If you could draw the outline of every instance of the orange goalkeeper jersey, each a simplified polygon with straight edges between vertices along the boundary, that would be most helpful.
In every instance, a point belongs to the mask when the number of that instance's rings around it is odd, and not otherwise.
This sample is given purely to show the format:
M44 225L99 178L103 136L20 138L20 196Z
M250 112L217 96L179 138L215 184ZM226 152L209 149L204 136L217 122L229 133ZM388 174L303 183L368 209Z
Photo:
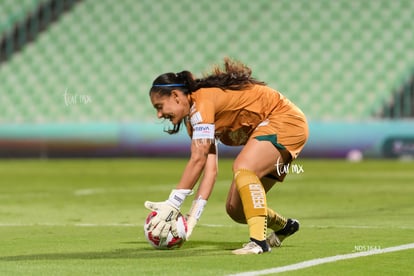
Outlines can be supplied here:
M264 135L276 135L278 143L286 148L291 154L294 159L303 147L308 136L308 129L306 119L302 111L279 92L267 86L259 85L252 85L249 89L237 91L235 90L224 90L217 88L203 88L196 91L189 96L192 104L190 114L190 119L187 123L187 129L191 138L194 126L198 124L214 124L215 130L215 137L224 144L232 146L245 145L249 138Z

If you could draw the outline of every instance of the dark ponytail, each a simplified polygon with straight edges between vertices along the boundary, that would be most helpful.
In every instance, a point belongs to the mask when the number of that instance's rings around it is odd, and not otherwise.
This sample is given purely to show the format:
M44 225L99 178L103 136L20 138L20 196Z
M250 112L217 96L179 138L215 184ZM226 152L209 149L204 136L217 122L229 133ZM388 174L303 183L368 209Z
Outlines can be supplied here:
M166 73L159 76L154 80L149 93L158 93L162 96L170 96L173 90L181 90L186 96L202 88L216 87L225 90L243 90L254 84L259 85L266 85L266 83L255 79L251 76L252 72L250 68L240 62L231 60L230 58L224 58L224 66L223 70L220 66L215 66L210 74L205 76L202 78L194 78L192 73L188 71L182 71L178 73ZM174 125L172 129L165 130L167 133L172 134L178 133L180 128L181 122Z
M197 85L197 89L203 88L214 87L220 88L224 90L241 90L245 89L254 84L261 85L266 85L266 82L259 81L252 77L252 73L251 69L242 63L238 61L231 60L231 59L226 57L224 60L224 64L223 68L217 65L215 66L210 74L196 80Z
M252 77L252 70L241 62L231 60L230 58L224 58L224 69L219 66L215 66L210 74L206 75L202 78L194 78L192 73L188 71L184 71L177 73L166 73L161 75L154 80L150 93L155 92L168 96L171 95L171 91L175 89L182 91L186 95L190 94L202 88L216 87L225 90L227 89L232 90L242 90L254 84L261 85L266 85L266 82L259 81Z

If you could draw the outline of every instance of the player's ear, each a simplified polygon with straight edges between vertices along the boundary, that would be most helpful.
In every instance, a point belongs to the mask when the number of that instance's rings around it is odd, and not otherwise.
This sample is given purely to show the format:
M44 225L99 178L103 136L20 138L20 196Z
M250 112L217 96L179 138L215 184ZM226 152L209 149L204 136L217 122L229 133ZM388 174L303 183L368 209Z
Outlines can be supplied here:
M177 103L181 102L179 100L179 95L178 90L172 90L171 93L171 97L173 97L173 98L176 102Z

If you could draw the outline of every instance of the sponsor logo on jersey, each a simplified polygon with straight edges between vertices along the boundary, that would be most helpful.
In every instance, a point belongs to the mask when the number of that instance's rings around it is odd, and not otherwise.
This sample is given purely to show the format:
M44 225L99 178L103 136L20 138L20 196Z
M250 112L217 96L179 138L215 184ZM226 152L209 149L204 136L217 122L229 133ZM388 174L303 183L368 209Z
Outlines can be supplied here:
M214 124L198 124L193 127L193 135L192 139L214 139L215 129L215 128Z

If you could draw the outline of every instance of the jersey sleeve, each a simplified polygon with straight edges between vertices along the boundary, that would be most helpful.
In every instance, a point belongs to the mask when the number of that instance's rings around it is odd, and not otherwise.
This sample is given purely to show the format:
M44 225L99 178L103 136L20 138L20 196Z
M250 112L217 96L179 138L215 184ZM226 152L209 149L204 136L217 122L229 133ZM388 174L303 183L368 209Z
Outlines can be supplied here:
M214 143L215 139L215 128L214 121L215 113L214 102L211 96L214 96L211 94L204 93L208 95L201 95L195 99L190 111L190 124L192 129L191 134L191 138L198 144L202 143L203 144L207 143L210 144Z
M210 97L202 96L204 97L197 97L196 99L197 101L193 103L193 104L190 111L190 122L192 126L193 126L200 123L209 124L214 124L215 118L215 112L214 99Z

